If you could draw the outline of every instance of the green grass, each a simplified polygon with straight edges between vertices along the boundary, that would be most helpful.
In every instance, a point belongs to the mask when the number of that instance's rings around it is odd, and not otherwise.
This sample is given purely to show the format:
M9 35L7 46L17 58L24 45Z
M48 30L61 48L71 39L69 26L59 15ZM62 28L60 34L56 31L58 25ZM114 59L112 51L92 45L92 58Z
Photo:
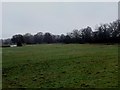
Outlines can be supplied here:
M19 47L7 48L3 48L3 57L2 62L3 62L2 66L3 72L3 80L2 82L3 88L18 88L22 87L33 88L61 88L59 87L68 88L103 88L114 87L118 87L118 49L117 45L92 45L86 44L43 44L39 45L35 45Z

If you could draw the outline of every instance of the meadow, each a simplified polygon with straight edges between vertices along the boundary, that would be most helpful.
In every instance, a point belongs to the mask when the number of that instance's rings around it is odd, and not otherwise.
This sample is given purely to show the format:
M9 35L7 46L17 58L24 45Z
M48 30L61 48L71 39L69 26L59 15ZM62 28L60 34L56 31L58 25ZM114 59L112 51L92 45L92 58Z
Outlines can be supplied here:
M107 88L118 87L118 46L116 45L109 45L79 44L42 44L38 45L28 45L21 47L13 47L3 48L2 55L2 87L5 88Z

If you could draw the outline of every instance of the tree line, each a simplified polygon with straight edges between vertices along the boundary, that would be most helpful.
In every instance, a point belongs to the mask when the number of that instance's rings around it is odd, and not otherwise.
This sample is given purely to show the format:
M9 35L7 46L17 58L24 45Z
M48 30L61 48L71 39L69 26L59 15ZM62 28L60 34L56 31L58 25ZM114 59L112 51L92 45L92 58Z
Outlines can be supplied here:
M55 43L63 43L67 44L72 43L82 43L80 44L89 43L106 43L110 44L115 43L119 43L120 41L120 20L116 20L111 23L107 24L100 24L99 27L98 25L94 31L93 31L91 27L87 26L86 28L83 28L79 30L78 29L74 29L73 31L66 34L67 35L63 34L59 35L54 35L49 32L44 33L40 32L36 33L38 34L33 35L29 33L27 33L23 35L19 34L15 35L13 35L11 39L8 39L2 40L3 45L4 44L17 44L18 46L22 46L22 44L37 44L48 43L46 44Z

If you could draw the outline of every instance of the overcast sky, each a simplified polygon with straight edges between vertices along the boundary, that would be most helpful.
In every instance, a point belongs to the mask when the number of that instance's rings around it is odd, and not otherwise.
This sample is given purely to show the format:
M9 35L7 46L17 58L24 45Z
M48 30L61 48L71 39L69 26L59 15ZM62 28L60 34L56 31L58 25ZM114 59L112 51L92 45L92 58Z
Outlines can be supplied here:
M88 26L92 27L93 31L94 30L96 25L98 25L102 23L108 23L113 21L117 19L118 17L118 3L116 2L100 2L83 2L85 3L79 2L56 2L25 2L4 2L2 5L2 38L10 38L13 36L11 35L19 34L23 34L28 33L35 34L38 32L50 32L54 34L64 34L68 32L70 32L74 29L78 29L84 28Z

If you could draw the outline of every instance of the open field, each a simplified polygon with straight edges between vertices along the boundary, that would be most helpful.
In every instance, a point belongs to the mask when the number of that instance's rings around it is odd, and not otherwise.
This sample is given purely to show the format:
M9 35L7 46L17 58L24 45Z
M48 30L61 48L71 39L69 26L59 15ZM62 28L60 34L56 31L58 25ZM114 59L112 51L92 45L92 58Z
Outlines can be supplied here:
M103 88L114 87L118 87L118 49L117 45L104 45L74 44L43 44L39 45L35 45L19 47L7 48L3 48L3 58L2 62L3 62L2 66L3 70L3 88L18 88L22 87L33 88L37 88L41 87L46 88L57 88L61 87L68 88L79 88L83 87L92 88Z

